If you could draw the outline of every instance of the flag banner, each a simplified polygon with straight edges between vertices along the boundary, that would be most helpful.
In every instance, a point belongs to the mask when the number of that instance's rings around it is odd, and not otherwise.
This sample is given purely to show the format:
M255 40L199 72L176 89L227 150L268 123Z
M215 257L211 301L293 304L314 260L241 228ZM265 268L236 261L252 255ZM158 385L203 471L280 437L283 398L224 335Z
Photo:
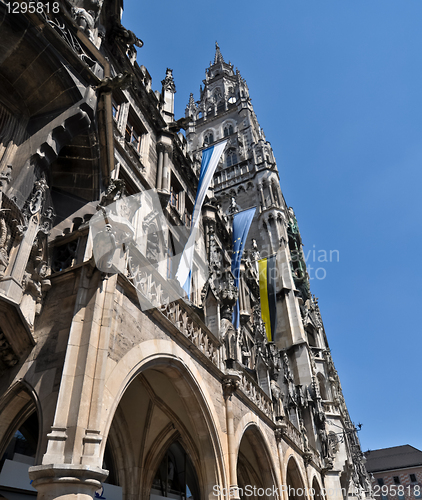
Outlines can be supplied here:
M197 228L198 230L202 206L208 189L216 169L221 156L228 141L224 141L204 150L203 149L200 175L193 213L190 234L188 240L182 253L178 269L176 274L176 278L189 297L190 294L192 269Z
M276 255L271 256L258 261L261 311L262 318L265 325L268 342L274 341L277 325L276 292L276 276L277 272L276 265Z
M235 286L238 286L240 275L240 266L245 244L252 221L256 211L256 207L236 213L233 218L233 252L232 257L231 270L234 276ZM240 324L240 315L239 300L238 298L234 308L232 321L235 329L238 329Z

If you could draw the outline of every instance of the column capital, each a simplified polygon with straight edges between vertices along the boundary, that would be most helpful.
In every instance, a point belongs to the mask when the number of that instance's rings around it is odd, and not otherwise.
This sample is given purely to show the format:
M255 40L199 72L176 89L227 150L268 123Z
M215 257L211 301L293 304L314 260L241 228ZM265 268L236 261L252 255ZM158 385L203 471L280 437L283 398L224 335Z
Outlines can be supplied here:
M67 497L75 499L75 495L79 500L90 500L95 496L95 492L101 488L101 483L105 480L108 475L108 471L98 467L74 464L50 464L34 466L29 468L29 476L32 481L32 485L38 492L38 499L49 499L59 497L63 499Z

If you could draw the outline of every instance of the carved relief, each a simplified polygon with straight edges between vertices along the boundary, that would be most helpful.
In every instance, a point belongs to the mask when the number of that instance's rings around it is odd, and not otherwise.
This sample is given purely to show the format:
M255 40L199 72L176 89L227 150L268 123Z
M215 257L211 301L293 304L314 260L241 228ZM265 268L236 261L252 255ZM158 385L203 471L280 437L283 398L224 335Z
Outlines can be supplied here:
M12 367L16 365L18 361L18 359L8 341L2 330L0 328L0 360L8 367Z

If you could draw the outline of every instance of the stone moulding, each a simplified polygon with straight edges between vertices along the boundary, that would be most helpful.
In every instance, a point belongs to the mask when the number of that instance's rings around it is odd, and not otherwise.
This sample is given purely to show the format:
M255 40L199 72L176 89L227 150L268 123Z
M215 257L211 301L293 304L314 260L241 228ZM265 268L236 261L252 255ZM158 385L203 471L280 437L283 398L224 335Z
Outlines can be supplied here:
M94 497L96 491L101 488L101 483L105 480L108 475L108 471L97 467L83 465L65 464L50 464L35 466L29 468L29 476L32 481L32 486L37 489L38 493L42 495L42 493L51 491L51 485L55 484L57 492L65 495L70 494L74 495L76 491L82 494L87 494Z

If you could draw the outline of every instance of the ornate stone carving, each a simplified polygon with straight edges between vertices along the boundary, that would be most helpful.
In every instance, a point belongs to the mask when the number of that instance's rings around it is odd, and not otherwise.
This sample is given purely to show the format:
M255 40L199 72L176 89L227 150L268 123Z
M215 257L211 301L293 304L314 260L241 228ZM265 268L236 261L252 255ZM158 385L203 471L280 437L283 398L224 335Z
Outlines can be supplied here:
M176 92L176 89L173 77L173 70L169 68L166 69L166 74L165 78L161 81L163 90L165 90L174 93Z
M231 398L234 393L239 387L240 386L239 379L238 377L235 377L231 376L233 377L228 377L223 379L222 383L223 389L223 393L225 398Z
M138 38L133 32L125 28L116 17L113 21L113 24L110 35L110 41L113 45L116 41L125 44L127 51L131 46L135 46L140 48L144 45L143 41Z
M18 358L15 354L6 337L0 328L0 359L8 368L15 366L18 362Z
M9 255L11 243L11 237L12 237L10 225L8 223L5 218L5 212L9 209L0 209L0 278L3 277L7 267L9 263Z
M125 89L129 87L132 83L132 75L128 72L127 72L117 74L115 77L106 77L102 80L100 82L96 88L97 92L106 93L111 92L117 89ZM112 182L118 182L119 180L117 179Z
M270 383L271 393L272 397L273 405L275 420L282 420L285 416L283 404L283 395L280 387L276 380L272 379Z
M81 29L88 37L91 42L95 43L93 32L95 25L95 14L93 10L88 10L88 11L81 7L75 7L75 6L71 8L71 14L76 23Z
M90 67L92 68L94 66L95 62L85 51L82 46L73 32L65 23L62 19L57 16L50 19L43 14L45 17L47 24L56 31L59 35L71 48L78 56L78 57ZM92 15L87 13L90 17Z
M328 456L333 459L339 450L339 441L338 437L334 432L330 431L328 435Z
M7 165L7 166L0 174L0 187L2 188L6 186L11 182L12 178L12 169L13 171L12 165Z

